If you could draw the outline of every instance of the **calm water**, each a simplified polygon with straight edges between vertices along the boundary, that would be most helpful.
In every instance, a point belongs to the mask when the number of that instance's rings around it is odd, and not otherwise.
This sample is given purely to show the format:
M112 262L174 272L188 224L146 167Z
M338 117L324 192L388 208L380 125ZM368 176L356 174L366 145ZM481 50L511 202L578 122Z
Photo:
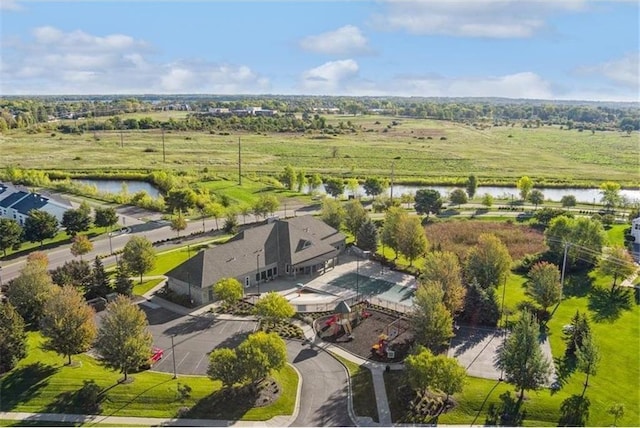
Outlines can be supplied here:
M128 193L133 194L140 191L145 191L150 196L154 198L158 197L160 194L159 190L149 183L143 181L129 180L110 180L79 179L75 180L71 180L74 182L96 186L99 192L120 193L124 183L127 185Z
M567 195L571 195L575 196L578 202L591 203L599 203L602 196L599 189L595 188L580 189L572 188L541 188L545 198L545 200L560 201L563 196ZM495 198L519 200L519 190L514 187L501 187L479 186L476 191L476 195L484 195L486 192ZM439 191L444 198L456 187L450 186L426 186L404 185L393 185L393 192L394 198L406 193L415 194L416 190L427 188ZM640 201L640 190L631 190L623 189L620 193L631 201ZM360 186L359 195L365 195L364 187ZM325 193L325 189L321 186L319 193ZM387 189L386 196L390 195L391 189ZM350 194L347 190L344 194Z

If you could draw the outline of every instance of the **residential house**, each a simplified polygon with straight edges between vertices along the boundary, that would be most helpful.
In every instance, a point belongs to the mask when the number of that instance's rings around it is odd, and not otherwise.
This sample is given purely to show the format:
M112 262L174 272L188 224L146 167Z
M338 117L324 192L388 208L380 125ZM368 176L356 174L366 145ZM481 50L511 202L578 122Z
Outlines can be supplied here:
M167 273L169 288L178 293L189 296L195 304L200 305L216 300L211 286L223 278L235 278L247 288L280 276L297 276L323 273L337 263L338 255L345 249L345 235L310 215L284 220L275 219L266 224L242 231L224 244L202 251L184 263Z
M10 184L0 183L0 217L12 219L17 221L22 226L29 215L29 211L34 210L41 210L47 212L55 217L61 223L64 212L73 208L69 202L44 194L32 192L23 187L14 186Z

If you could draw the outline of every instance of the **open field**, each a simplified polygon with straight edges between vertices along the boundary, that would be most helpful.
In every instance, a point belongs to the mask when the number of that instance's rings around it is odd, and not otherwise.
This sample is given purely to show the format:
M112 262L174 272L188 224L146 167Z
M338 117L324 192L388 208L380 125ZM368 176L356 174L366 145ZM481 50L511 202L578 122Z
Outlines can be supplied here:
M237 172L238 138L242 143L242 173L275 174L288 164L311 173L317 172L327 175L347 175L361 177L390 174L392 161L397 180L427 179L433 182L455 182L475 173L483 184L496 183L511 184L522 175L529 175L537 183L595 186L608 179L630 186L637 185L638 149L638 134L627 135L619 132L581 132L548 126L536 129L516 127L495 127L479 130L471 126L443 121L406 119L378 116L328 116L328 123L351 120L362 127L356 134L319 135L282 133L260 134L235 133L224 135L201 132L169 132L165 133L166 164L163 159L161 134L159 130L123 132L123 147L120 147L120 131L89 132L79 136L57 133L28 134L23 131L11 131L0 136L0 149L4 155L0 161L0 166L17 165L26 168L93 171L98 170L140 170L170 168L180 170L208 168L210 174ZM393 120L399 121L399 125L386 128Z

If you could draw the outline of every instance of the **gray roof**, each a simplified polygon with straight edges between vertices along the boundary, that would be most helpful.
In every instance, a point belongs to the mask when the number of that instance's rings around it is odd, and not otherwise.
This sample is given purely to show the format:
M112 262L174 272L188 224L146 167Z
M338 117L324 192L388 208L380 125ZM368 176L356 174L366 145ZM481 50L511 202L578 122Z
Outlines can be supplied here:
M343 234L328 226L323 222L309 215L288 220L277 220L271 223L244 230L233 237L226 243L200 252L189 260L167 273L167 276L202 287L208 287L222 278L237 277L254 272L261 268L279 262L295 265L309 261L315 261L322 256L333 257L338 251L329 243L345 237Z
M47 204L48 200L40 195L35 193L31 193L27 196L11 207L22 214L26 215L32 210L41 208Z

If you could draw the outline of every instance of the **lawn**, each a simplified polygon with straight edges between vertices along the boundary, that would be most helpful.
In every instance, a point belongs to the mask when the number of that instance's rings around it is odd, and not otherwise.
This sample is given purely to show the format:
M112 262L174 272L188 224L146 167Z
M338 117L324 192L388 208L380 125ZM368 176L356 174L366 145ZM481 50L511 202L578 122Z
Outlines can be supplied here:
M134 282L133 293L135 295L141 296L163 281L163 278L155 278L148 280L141 282L143 283Z
M83 380L93 380L103 389L102 415L152 417L169 418L176 417L181 407L191 407L220 389L221 383L205 377L190 376L173 379L170 374L146 371L131 375L135 380L127 384L117 383L123 376L118 373L104 368L93 358L84 354L73 357L74 366L65 365L65 359L52 352L42 350L43 337L38 333L33 332L28 335L29 346L28 355L16 368L2 377L2 384L0 389L2 400L0 411L62 413L80 413L74 400L74 395L83 385ZM282 389L281 397L272 405L257 409L251 409L242 413L241 420L266 420L276 415L293 413L298 380L295 371L288 366L274 375ZM178 385L188 385L192 391L185 397L178 393ZM223 417L238 413L238 409L221 409Z
M61 230L53 238L44 240L42 247L40 247L40 242L23 242L18 250L7 249L7 259L9 259L27 254L35 250L40 250L44 251L62 245L71 244L71 238L65 231ZM91 227L88 231L80 233L82 235L86 235L90 240L104 233L104 227Z
M357 416L371 417L373 421L378 422L378 415L375 394L372 377L370 370L364 367L350 361L344 358L334 354L335 357L346 366L350 376L354 411Z
M628 301L610 293L611 278L597 276L592 273L567 275L565 284L564 299L558 306L548 324L548 333L557 369L563 373L560 391L553 393L547 389L529 393L522 407L526 412L523 424L529 426L546 426L557 425L561 415L560 408L563 400L582 393L585 376L582 372L562 370L561 362L566 346L563 340L562 327L570 322L577 310L588 314L594 340L600 349L601 359L597 374L590 377L586 395L590 401L588 426L609 426L614 418L606 412L613 403L624 403L625 416L617 422L621 426L640 426L640 362L637 357L640 346L640 307L629 290ZM490 405L500 406L505 398L499 397L509 390L513 399L515 391L513 386L486 379L469 378L463 393L453 396L458 404L450 413L442 415L437 422L444 424L484 424L490 419L489 410ZM518 303L526 298L523 285L527 278L521 275L511 274L506 284L505 308L515 311L510 317L510 321L518 316L516 309ZM396 416L400 405L394 398L393 393L402 381L398 372L385 373L392 411ZM503 289L499 287L496 294L500 305Z
M365 176L389 175L393 160L397 180L427 180L433 183L457 183L475 172L482 184L512 184L524 173L536 171L531 177L537 184L598 186L602 181L611 180L628 185L638 185L632 178L637 171L636 140L618 132L598 132L594 134L572 130L561 130L554 125L539 128L493 127L482 130L464 124L441 121L378 116L353 117L327 116L328 122L350 120L362 127L355 134L323 135L292 133L255 134L235 132L231 135L222 135L205 132L183 132L173 131L165 133L166 162L163 161L161 132L157 130L124 131L122 148L120 131L104 131L73 135L47 132L28 134L23 130L11 130L0 135L0 148L5 155L0 161L0 166L19 165L24 168L53 168L69 171L103 171L108 164L112 171L176 168L183 171L208 169L218 174L234 174L237 170L239 137L242 149L242 170L244 174L273 175L279 173L288 164L312 174ZM399 126L386 127L393 120L399 121Z

